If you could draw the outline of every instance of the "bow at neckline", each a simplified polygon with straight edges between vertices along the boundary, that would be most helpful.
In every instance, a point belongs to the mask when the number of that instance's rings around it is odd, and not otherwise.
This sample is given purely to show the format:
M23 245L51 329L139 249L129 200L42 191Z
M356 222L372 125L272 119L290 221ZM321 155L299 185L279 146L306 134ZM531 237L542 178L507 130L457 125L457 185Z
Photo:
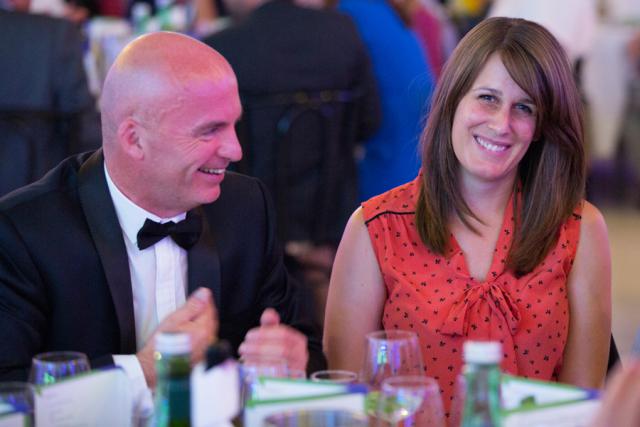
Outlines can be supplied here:
M474 328L470 314L470 310L478 304L486 304L490 307L491 316L495 318L510 331L513 336L517 330L521 317L519 310L510 294L504 290L500 284L494 281L473 286L466 289L462 300L454 303L450 311L441 328L441 332L446 335L454 335L467 336L470 327ZM480 321L487 321L484 319L476 319Z

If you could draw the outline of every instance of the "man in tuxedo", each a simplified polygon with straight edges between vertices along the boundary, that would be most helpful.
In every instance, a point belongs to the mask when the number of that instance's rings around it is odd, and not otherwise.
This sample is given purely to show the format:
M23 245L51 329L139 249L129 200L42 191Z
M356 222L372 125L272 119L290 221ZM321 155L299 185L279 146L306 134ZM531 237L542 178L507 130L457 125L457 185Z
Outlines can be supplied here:
M105 79L102 102L102 149L67 159L40 180L0 200L0 379L26 379L32 356L44 351L71 350L87 353L94 367L115 363L125 369L134 383L153 387L155 380L153 361L153 336L160 331L183 331L191 336L194 363L217 337L228 340L241 356L266 354L286 358L289 368L315 370L325 366L319 337L307 311L306 300L284 269L274 229L274 213L264 186L256 179L225 171L231 162L240 160L242 153L233 127L242 114L236 80L229 64L213 49L189 37L173 33L155 33L135 39L120 54Z

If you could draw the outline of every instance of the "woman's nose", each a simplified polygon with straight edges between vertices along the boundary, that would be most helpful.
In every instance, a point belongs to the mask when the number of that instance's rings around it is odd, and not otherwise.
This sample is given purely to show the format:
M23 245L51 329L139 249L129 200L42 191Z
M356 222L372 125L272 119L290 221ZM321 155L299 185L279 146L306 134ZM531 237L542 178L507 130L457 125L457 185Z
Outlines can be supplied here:
M499 135L507 133L510 127L511 113L509 109L505 107L501 107L493 113L491 117L489 122L488 127Z

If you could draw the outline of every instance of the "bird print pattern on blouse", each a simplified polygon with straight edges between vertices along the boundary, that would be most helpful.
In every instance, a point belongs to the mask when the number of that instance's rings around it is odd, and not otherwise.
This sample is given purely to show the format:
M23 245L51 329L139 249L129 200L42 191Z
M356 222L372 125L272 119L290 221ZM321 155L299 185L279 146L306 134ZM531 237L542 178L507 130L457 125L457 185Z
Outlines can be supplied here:
M419 196L419 177L413 181L368 200L362 204L365 221L386 288L387 296L384 306L382 323L384 328L415 331L418 335L425 364L425 375L438 379L447 411L453 399L456 379L462 368L462 344L466 339L497 340L503 345L502 371L515 375L546 380L557 380L567 338L569 315L567 283L577 248L580 226L582 202L560 229L557 242L540 265L527 275L518 277L506 268L506 258L513 233L513 195L505 210L502 229L498 239L489 273L484 281L478 281L469 275L464 255L452 234L447 256L432 253L421 241L415 226L415 204Z

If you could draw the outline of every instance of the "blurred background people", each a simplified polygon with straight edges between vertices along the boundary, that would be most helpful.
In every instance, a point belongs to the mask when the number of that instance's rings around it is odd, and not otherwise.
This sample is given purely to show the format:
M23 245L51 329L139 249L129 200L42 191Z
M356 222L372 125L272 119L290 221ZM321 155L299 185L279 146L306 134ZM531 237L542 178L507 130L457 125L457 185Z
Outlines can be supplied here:
M461 36L465 35L473 27L486 17L488 7L492 4L492 0L441 0L441 2L445 4L455 23Z
M628 204L640 206L640 129L638 124L640 116L640 74L636 70L632 54L628 47L633 46L633 36L640 31L640 2L629 0L600 0L600 15L594 40L584 64L582 80L587 103L587 108L589 120L591 173L589 189L591 197L601 203L622 205Z
M492 0L487 16L500 16L522 18L538 23L550 31L558 40L567 52L572 65L585 56L594 40L595 30L597 19L597 0L565 0L561 1L547 0Z
M382 122L377 132L365 141L362 157L359 161L359 170L360 200L364 200L409 180L415 176L420 166L418 151L418 141L421 127L427 113L428 104L434 84L434 75L416 35L406 25L386 0L341 0L337 8L351 17L355 23L371 58L382 105Z
M274 194L278 216L278 228L288 256L287 265L302 281L320 284L320 289L325 293L334 253L350 214L357 205L358 180L354 154L357 145L375 133L380 123L379 98L367 51L354 25L349 18L335 11L300 6L289 0L226 0L226 5L236 24L205 39L206 43L218 50L230 63L237 76L244 114L238 128L239 138L246 157L238 167L240 171L260 178ZM323 319L324 298L320 297L319 319Z
M452 34L457 43L456 35L451 33L453 27L445 17L444 12L439 4L428 0L390 0L390 4L398 14L406 26L412 28L418 38L436 80L439 76L443 65L446 58L450 52L446 45L450 41Z
M83 61L82 38L76 26L67 20L28 13L30 2L22 0L9 0L10 10L0 10L0 104L0 160L4 166L0 170L0 196L40 177L48 170L68 155L97 147L100 143L99 120L95 107L95 101L89 93Z

